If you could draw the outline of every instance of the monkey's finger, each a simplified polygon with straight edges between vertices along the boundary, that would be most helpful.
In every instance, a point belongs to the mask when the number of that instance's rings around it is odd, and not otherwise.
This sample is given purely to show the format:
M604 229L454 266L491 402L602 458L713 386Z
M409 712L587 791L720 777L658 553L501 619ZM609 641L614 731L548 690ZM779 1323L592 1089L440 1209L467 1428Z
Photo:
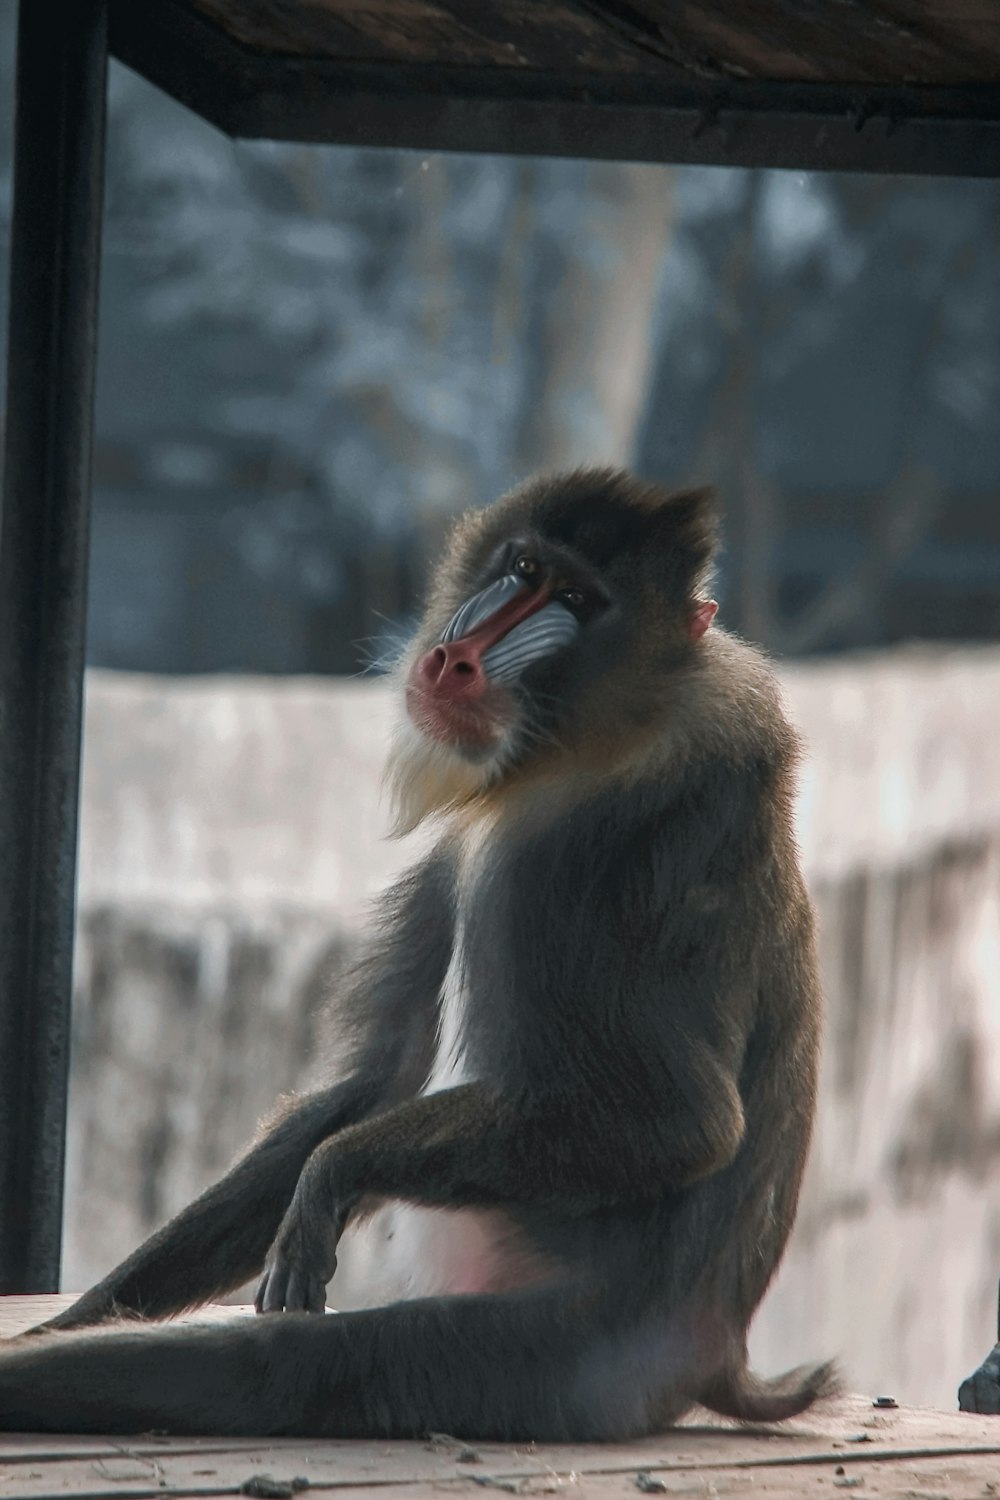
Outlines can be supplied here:
M310 1313L322 1313L325 1309L325 1282L316 1274L293 1269L289 1274L285 1305L286 1311L304 1311Z
M289 1274L287 1264L278 1257L268 1269L258 1291L257 1311L265 1314L282 1311L286 1308Z

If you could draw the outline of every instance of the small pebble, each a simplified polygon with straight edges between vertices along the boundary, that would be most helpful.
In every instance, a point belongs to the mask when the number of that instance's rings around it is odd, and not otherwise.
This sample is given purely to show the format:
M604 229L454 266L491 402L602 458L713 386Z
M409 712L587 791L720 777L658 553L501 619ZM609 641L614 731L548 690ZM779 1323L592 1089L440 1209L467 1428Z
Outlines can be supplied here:
M309 1488L309 1480L300 1476L296 1476L289 1480L279 1480L266 1472L249 1477L240 1487L240 1493L250 1497L254 1500L291 1500L292 1496Z
M895 1398L888 1396L879 1396L874 1399L872 1406L883 1409L898 1409L898 1403Z
M636 1487L644 1493L651 1494L667 1493L667 1484L662 1480L652 1475L647 1471L641 1471L636 1474L634 1482Z

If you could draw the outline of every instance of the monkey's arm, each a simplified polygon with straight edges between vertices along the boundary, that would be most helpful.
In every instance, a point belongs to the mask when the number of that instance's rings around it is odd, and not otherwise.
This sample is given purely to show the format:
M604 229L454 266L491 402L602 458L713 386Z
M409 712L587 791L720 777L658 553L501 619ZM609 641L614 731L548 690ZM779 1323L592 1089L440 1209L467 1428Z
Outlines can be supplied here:
M636 1115L600 1108L594 1101L556 1095L546 1101L506 1101L478 1083L413 1100L324 1142L310 1155L278 1232L256 1299L258 1311L323 1310L326 1286L336 1270L336 1245L358 1200L367 1193L441 1207L541 1204L582 1215L601 1206L659 1197L725 1166L739 1149L744 1119L735 1083L721 1068L701 1068L701 1077L709 1091L703 1099L694 1086L671 1098L668 1079L655 1111Z
M199 1304L235 1288L259 1272L306 1161L320 1142L378 1111L411 1087L407 1069L419 1063L433 1025L433 1005L449 961L453 932L450 864L445 854L436 853L396 884L383 898L372 941L338 998L337 1009L345 1011L354 1052L345 1081L296 1101L220 1182L211 1187L47 1327L80 1327L123 1314L159 1318Z

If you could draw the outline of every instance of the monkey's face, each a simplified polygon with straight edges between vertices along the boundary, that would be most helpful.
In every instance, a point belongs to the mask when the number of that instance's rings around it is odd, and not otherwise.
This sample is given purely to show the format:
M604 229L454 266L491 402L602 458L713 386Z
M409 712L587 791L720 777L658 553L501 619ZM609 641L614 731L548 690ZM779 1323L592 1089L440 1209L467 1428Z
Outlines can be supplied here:
M389 766L400 828L410 828L430 811L460 804L521 768L578 755L611 765L635 751L647 733L656 733L670 701L671 683L714 614L714 603L696 598L714 550L714 516L707 492L669 494L614 471L585 471L539 480L460 522L437 578L421 631L402 665L407 722L396 738Z
M482 583L454 612L436 643L416 656L406 680L406 705L411 721L424 735L474 761L488 760L510 744L519 727L523 727L526 691L534 665L560 654L575 643L586 620L610 602L597 577L587 576L579 560L560 558L539 537L502 542L483 571Z

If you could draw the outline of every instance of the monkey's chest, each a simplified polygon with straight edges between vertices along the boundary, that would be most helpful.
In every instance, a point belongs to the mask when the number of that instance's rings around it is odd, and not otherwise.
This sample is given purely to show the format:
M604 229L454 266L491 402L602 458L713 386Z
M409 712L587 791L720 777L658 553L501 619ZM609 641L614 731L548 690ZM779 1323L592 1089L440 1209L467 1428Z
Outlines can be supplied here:
M522 1236L504 1213L494 1209L440 1209L409 1203L387 1203L343 1243L334 1294L339 1306L363 1305L425 1295L497 1292L538 1280L547 1270L525 1245ZM467 984L465 958L460 933L441 992L434 1059L421 1093L437 1093L474 1080L475 1074L466 1045Z
M439 998L438 1017L434 1058L428 1077L421 1091L425 1094L436 1093L472 1081L475 1075L468 1058L466 1028L468 1008L467 970L463 933L461 925Z

